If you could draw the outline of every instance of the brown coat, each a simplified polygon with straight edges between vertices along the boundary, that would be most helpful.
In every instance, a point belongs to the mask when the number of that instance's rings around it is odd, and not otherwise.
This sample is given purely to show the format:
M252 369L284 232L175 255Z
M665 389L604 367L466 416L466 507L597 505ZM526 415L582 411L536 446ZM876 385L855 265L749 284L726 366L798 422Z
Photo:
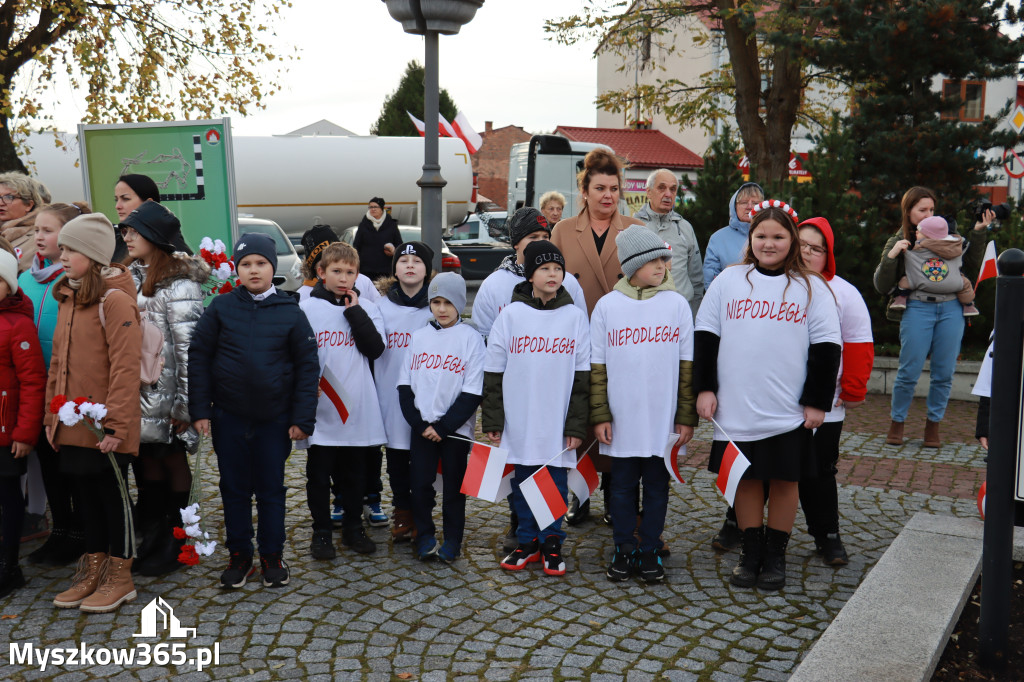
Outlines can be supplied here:
M116 451L120 453L138 454L141 418L140 387L141 338L136 290L131 276L123 266L115 265L119 273L105 280L110 290L103 305L106 328L101 327L99 316L99 304L83 307L74 303L74 291L63 277L56 285L56 297L59 303L46 395L47 414L44 423L54 428L53 441L56 445L71 445L98 449L98 439L82 422L72 427L61 424L56 414L49 413L49 404L56 395L64 395L71 399L82 396L106 406L107 414L102 423L105 430L122 441Z
M567 271L578 279L585 296L589 316L600 298L611 291L623 273L617 254L615 239L619 232L631 225L645 225L642 221L619 214L613 216L602 251L598 253L595 243L588 210L585 208L575 217L563 220L557 223L553 230L551 240L559 249L565 258Z

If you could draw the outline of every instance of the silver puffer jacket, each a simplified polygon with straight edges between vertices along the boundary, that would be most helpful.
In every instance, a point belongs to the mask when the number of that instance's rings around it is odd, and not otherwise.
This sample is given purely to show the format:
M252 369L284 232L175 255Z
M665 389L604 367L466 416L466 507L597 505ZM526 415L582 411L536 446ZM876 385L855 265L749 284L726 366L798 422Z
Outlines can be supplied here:
M158 327L164 336L164 366L157 384L140 387L142 412L141 443L171 443L174 435L170 419L189 421L188 404L188 350L194 326L204 311L201 283L206 281L210 272L209 267L200 259L177 252L174 257L186 259L188 263L185 273L161 282L152 298L142 295L142 285L146 278L148 267L136 261L128 267L139 293L137 299L139 311L148 311L148 320ZM198 446L198 434L191 428L179 436L191 453Z

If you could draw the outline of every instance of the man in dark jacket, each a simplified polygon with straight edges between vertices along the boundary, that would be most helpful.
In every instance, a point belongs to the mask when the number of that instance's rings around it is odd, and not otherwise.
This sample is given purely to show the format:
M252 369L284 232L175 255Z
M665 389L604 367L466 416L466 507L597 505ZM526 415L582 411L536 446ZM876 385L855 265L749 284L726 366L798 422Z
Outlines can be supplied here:
M255 571L252 545L251 498L255 492L259 522L257 535L264 586L273 587L289 583L288 567L283 561L285 501L284 464L291 450L291 440L305 439L313 432L316 412L319 369L316 340L309 322L293 297L278 292L271 282L277 261L274 241L262 234L244 234L235 246L233 255L241 284L229 293L216 297L195 326L189 349L189 412L199 432L212 435L218 463L230 562L220 579L223 587L240 588Z

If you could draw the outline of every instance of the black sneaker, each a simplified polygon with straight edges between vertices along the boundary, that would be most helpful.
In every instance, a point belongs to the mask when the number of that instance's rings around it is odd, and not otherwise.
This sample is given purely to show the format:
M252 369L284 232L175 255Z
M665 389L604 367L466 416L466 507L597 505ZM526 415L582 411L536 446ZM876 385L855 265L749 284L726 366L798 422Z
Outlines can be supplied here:
M736 548L742 543L742 534L736 522L727 518L724 522L721 529L713 540L712 545L715 550L725 552Z
M252 556L238 552L232 552L229 560L229 564L226 570L221 573L221 586L225 588L242 588L246 583L247 579L254 575L256 569L253 563Z
M331 532L317 532L313 535L310 547L310 552L314 559L329 560L336 558L336 551L333 542L333 538Z
M506 555L516 550L519 546L519 542L517 534L517 528L514 526L510 526L502 539L502 550Z
M629 579L633 572L633 558L634 550L633 546L629 544L617 546L613 555L612 561L607 570L606 575L608 579L614 582L623 581Z
M823 536L815 536L816 553L822 556L825 565L837 567L849 564L849 558L847 553L838 533L829 533Z
M362 525L344 529L342 535L342 544L361 554L370 554L376 552L376 545L367 535L364 527Z
M523 569L530 563L540 561L541 556L538 542L536 537L529 545L520 545L508 555L505 559L501 561L500 566L507 570L517 571Z
M637 553L635 563L635 572L643 581L649 584L662 581L665 577L665 573L662 562L657 550L650 550L641 553Z
M548 536L541 547L541 561L543 570L546 575L557 576L563 576L566 571L564 560L561 554L561 543L556 536Z
M262 582L265 587L281 587L287 585L290 579L289 571L286 563L283 561L281 553L271 553L265 556L261 555L261 564Z

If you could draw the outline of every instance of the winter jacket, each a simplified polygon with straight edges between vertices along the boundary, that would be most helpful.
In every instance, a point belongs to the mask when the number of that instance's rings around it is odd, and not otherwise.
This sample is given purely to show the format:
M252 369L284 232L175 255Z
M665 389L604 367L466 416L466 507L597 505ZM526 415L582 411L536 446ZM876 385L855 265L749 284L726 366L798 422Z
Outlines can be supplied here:
M889 258L888 254L899 240L903 239L903 233L902 228L890 237L882 251L879 264L876 268L873 278L874 287L880 294L889 295L905 272L905 263L904 254L899 254L895 259ZM967 247L963 255L961 273L971 281L975 280L980 270L984 257L984 252L987 239L987 230L969 229L966 237ZM887 307L886 316L890 321L900 322L903 312Z
M736 210L736 202L739 193L749 187L755 187L760 190L760 186L755 183L744 183L732 196L729 203L730 220L728 225L716 231L710 238L706 249L703 268L704 272L704 289L707 290L711 283L724 268L741 261L747 244L750 222L745 222L740 220Z
M188 266L184 273L159 283L152 297L143 296L142 287L146 279L148 267L136 260L128 267L139 293L137 299L139 310L148 312L147 319L161 331L164 341L162 354L164 365L157 383L140 388L142 416L141 443L172 443L176 434L169 420L190 421L188 407L188 349L193 329L203 313L204 297L201 286L209 276L210 269L202 260L179 253L173 257L187 260ZM182 434L182 439L190 449L198 442L198 435L190 429Z
M397 248L403 241L398 225L394 218L389 215L385 215L384 220L379 229L375 229L368 217L364 216L358 227L352 245L360 255L360 272L372 278L381 275L388 275L392 273L392 257L385 254L384 245L389 243Z
M574 437L587 438L588 403L590 371L575 371L566 418L564 435ZM494 372L484 372L484 394L481 412L483 432L502 431L504 427L505 417L502 385L503 374ZM564 287L560 287L554 299L545 304L532 296L532 283L525 281L516 285L513 291L512 303L519 301L539 310L552 310L567 305L574 305L573 299ZM522 399L532 399L529 395ZM606 242L605 249L609 248Z
M231 414L250 419L274 419L285 413L290 422L308 434L313 432L318 397L319 365L316 340L312 328L294 297L277 292L258 302L244 287L240 286L227 293L215 297L194 328L188 354L189 378L189 415L193 421L212 418L214 405Z
M18 269L19 273L30 268L37 249L35 242L35 220L39 212L38 207L20 218L7 221L0 225L0 236L6 239L15 249L20 249L21 253Z
M588 209L584 208L577 216L559 222L553 229L551 240L562 252L566 265L566 271L574 275L582 288L587 305L589 317L600 298L611 291L617 281L623 275L618 257L615 239L619 233L631 225L642 225L641 220L616 213L612 218L602 250L598 253L595 242Z
M675 290L687 300L695 317L704 293L703 264L699 247L692 225L675 211L670 211L666 214L660 214L654 211L648 202L633 216L641 220L664 241L670 246L672 253L672 270Z
M592 362L591 366L589 407L590 411L590 421L591 425L613 421L608 397L607 365ZM695 403L696 399L693 389L693 361L679 360L678 399L674 423L692 426L697 426L698 422ZM634 287L624 277L615 285L614 290L619 291L631 299L639 301L652 298L660 291L676 291L671 278L668 272L662 284L656 287Z
M48 367L51 358L54 334L58 313L58 304L52 293L53 289L63 272L62 268L52 268L52 263L48 260L41 263L34 259L32 267L19 276L18 283L25 295L31 300L34 311L34 321L37 328L45 365ZM37 281L36 274L49 267L53 271L48 275L40 275L44 281Z
M7 451L14 440L34 446L42 428L47 377L39 341L33 319L33 304L20 290L0 301L0 447Z
M101 422L106 433L122 440L115 452L133 454L138 452L141 415L139 396L141 351L141 334L136 297L137 293L131 276L123 265L111 265L117 273L105 279L108 290L104 303L105 328L99 321L99 303L85 307L75 302L76 293L64 276L55 285L55 295L59 305L46 393L47 406L56 395L64 395L71 399L83 397L106 406L108 415ZM54 414L47 413L43 422L53 428L53 440L56 445L69 445L98 449L98 439L82 422L72 427L64 426Z

